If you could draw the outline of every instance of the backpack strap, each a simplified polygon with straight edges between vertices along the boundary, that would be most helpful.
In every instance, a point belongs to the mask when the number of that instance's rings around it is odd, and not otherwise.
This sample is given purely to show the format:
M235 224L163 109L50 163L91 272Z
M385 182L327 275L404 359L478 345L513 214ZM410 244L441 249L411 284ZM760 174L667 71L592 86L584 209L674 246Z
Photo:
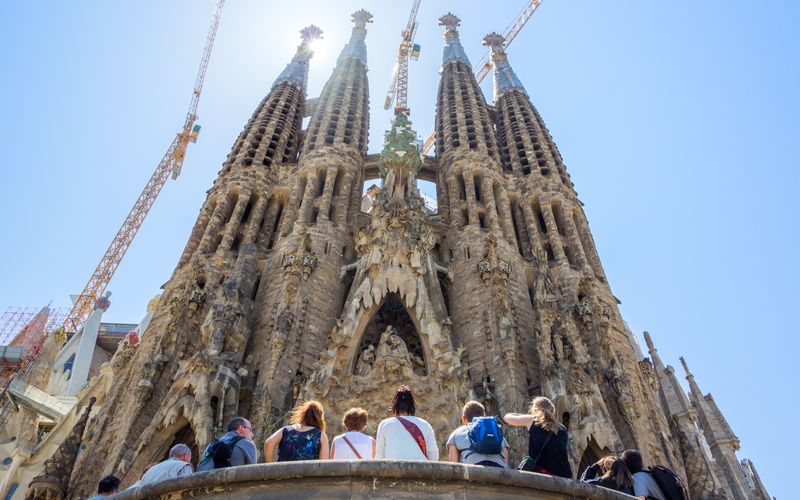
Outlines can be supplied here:
M426 442L424 436L421 431L417 425L410 421L397 416L398 417L394 417L399 421L409 433L418 445L424 456L426 460L428 459L427 454L427 447Z
M359 453L351 442L346 436L346 435L342 434L342 438L345 442L347 444L358 459L362 459L361 455Z

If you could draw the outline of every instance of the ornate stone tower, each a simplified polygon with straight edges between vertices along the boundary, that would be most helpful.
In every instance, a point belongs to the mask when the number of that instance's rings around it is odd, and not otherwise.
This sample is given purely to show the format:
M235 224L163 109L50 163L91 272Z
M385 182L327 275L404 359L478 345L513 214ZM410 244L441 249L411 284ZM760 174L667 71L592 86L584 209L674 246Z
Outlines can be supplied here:
M436 157L421 158L417 136L404 110L396 114L379 155L368 155L369 99L367 73L366 27L373 17L362 9L352 15L353 31L318 99L306 99L311 41L322 34L314 25L303 30L303 43L242 130L209 193L184 251L140 343L125 342L110 363L115 377L98 415L89 422L71 479L69 497L85 498L103 475L114 473L131 485L146 465L161 459L172 445L181 441L193 447L195 458L235 414L251 418L258 447L299 401L316 398L324 404L333 433L339 432L341 415L351 406L364 406L371 414L371 427L388 414L389 398L399 383L413 386L421 413L433 425L441 444L458 423L460 406L468 399L482 400L492 415L524 411L533 396L545 395L555 401L561 422L570 430L570 456L576 472L608 453L638 448L648 464L662 463L687 478L694 498L745 498L764 489L751 462L742 471L734 455L739 443L710 396L703 396L690 374L691 395L688 401L670 367L664 365L647 335L652 362L645 357L621 316L604 273L583 209L552 137L509 62L501 35L485 36L495 69L493 106L485 100L458 36L459 19L451 13L441 17L445 41L436 109ZM418 176L437 181L438 213L429 213L415 183ZM361 208L364 181L379 178L383 187ZM524 434L508 429L515 459L527 449Z
M71 496L78 498L88 496L102 475L114 473L128 483L135 481L147 464L160 460L173 443L184 442L192 448L194 457L219 432L226 420L243 411L249 413L254 376L252 346L257 345L252 338L253 309L264 273L275 243L286 201L285 178L296 169L309 60L312 54L308 43L322 34L316 26L302 29L303 40L294 57L256 109L234 145L206 200L183 253L139 346L124 346L112 360L116 376L105 405L88 428L84 446L88 452L81 453L72 475Z

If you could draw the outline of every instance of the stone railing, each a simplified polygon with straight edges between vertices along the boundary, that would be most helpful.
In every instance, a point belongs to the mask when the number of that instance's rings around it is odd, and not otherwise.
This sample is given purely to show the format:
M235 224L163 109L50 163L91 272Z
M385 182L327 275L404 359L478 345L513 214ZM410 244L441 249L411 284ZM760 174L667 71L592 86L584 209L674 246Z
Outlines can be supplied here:
M547 499L632 499L628 495L570 480L538 474L451 463L383 460L347 461L312 461L249 465L200 473L125 491L114 496L118 500L197 498L223 498L237 500L290 498L341 499L345 498L366 499L370 498L415 499L513 499L522 498Z

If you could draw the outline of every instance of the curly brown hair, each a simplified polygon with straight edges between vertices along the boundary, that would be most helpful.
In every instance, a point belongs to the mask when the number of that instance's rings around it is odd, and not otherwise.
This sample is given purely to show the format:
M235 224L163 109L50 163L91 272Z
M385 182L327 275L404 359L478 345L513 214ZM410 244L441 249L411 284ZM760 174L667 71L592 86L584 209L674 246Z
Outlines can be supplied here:
M301 404L295 408L290 419L290 423L314 427L318 428L324 432L326 428L323 405L321 403L315 400L310 400Z
M347 431L360 431L365 428L367 424L368 414L367 410L360 408L351 408L344 415L342 422Z

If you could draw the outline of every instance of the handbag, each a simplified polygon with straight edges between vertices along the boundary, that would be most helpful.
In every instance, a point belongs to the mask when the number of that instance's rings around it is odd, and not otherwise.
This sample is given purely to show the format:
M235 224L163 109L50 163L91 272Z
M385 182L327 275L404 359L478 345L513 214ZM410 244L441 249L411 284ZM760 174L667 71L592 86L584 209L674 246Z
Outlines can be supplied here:
M544 449L547 445L554 433L548 431L545 439L543 444L535 457L532 457L527 455L523 458L518 467L518 470L522 471L531 472L540 472L541 467L538 467L538 463Z

